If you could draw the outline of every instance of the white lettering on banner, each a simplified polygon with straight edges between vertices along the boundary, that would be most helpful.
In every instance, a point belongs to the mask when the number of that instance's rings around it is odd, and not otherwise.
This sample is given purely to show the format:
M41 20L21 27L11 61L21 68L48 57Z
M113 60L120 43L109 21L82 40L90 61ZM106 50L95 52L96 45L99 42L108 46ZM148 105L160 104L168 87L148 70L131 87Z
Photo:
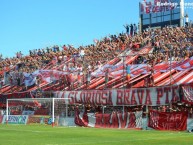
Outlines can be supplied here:
M123 89L105 90L98 90L78 91L67 91L61 92L63 91L54 92L54 97L57 98L68 98L68 100L65 100L66 103L71 104L79 103L82 104L86 104L107 105L119 106L124 105L150 105L154 106L159 105L164 105L168 104L172 102L175 102L179 100L178 86L172 86L172 87L142 88Z
M23 110L22 115L34 115L34 111L24 111Z
M110 128L108 127L113 128L142 128L142 111L139 111L135 112L119 113L115 112L111 114L97 114L95 115L96 119L94 128L95 127L105 127ZM89 124L91 123L89 122L88 122ZM92 127L91 125L90 127Z
M11 124L26 124L28 119L28 115L9 115L8 118L8 123ZM3 123L6 123L6 115L4 115L3 120L2 124Z

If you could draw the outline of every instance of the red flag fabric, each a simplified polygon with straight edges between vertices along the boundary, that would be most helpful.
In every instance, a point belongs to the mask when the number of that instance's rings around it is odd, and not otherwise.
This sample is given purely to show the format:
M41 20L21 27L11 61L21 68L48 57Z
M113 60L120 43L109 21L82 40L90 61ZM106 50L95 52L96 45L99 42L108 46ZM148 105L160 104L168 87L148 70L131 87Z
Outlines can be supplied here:
M187 129L187 123L188 113L186 112L159 112L155 110L151 110L150 113L149 121L148 126L157 130L168 130L179 131L183 131Z

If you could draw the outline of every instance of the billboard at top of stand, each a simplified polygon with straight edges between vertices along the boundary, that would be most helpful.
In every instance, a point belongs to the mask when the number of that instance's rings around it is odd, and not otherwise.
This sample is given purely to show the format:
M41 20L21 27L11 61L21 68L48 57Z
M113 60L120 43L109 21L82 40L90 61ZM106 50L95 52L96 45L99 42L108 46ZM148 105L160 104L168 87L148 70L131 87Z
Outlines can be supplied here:
M142 0L140 3L140 14L147 14L154 13L165 12L170 11L176 9L182 8L184 3L184 0Z

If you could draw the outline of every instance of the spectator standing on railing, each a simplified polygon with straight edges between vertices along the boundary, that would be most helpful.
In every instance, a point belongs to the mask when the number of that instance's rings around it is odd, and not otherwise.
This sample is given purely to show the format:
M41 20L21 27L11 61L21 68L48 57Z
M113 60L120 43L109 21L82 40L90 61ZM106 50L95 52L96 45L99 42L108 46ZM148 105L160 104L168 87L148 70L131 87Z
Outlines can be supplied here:
M50 51L49 47L46 47L47 54L48 53L50 53Z
M86 84L87 88L86 86L87 89L89 85L90 85L91 77L91 66L89 65L87 70L86 79Z
M63 51L67 51L68 49L65 44L64 46L63 44L62 49L63 47Z
M3 61L3 57L1 53L0 56L0 61Z
M124 26L126 30L126 34L129 35L129 25L127 23L126 25L122 25ZM112 38L114 38L113 36Z
M42 52L39 48L37 54L38 56L42 56Z
M133 25L134 35L137 35L137 28L136 24Z
M84 49L81 49L80 52L80 56L83 60L84 58L85 53Z
M78 70L77 79L78 83L78 87L80 87L82 82L81 79L81 74L80 70Z
M83 71L82 73L83 69L81 65L78 65L77 69L78 73L77 78L78 82L78 86L81 86L83 81L81 78L82 75L83 77Z
M133 24L131 24L130 27L130 36L133 36Z

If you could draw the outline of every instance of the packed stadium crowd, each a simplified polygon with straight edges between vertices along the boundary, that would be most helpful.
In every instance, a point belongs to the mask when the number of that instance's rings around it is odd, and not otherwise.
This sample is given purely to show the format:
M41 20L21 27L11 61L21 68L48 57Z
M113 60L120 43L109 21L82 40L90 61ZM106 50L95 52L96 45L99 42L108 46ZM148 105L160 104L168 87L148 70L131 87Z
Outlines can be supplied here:
M120 53L125 51L130 50L138 51L145 46L148 46L153 48L150 53L139 56L134 62L134 64L149 64L153 66L158 63L165 61L179 61L184 60L193 56L193 34L192 36L193 28L191 27L168 27L153 29L149 28L141 33L137 33L137 28L135 24L133 25L125 25L126 33L121 33L118 35L110 35L100 40L94 40L94 44L83 46L76 48L72 45L54 46L40 49L30 50L28 56L24 56L21 51L16 53L16 56L12 58L3 58L1 54L0 71L0 87L2 87L7 81L10 86L17 85L21 86L24 85L24 79L23 72L31 73L39 69L49 69L50 65L51 68L60 71L69 71L78 70L82 74L86 75L90 70L95 70L103 65L108 61L116 57L120 57ZM6 81L3 76L8 72L8 80Z

